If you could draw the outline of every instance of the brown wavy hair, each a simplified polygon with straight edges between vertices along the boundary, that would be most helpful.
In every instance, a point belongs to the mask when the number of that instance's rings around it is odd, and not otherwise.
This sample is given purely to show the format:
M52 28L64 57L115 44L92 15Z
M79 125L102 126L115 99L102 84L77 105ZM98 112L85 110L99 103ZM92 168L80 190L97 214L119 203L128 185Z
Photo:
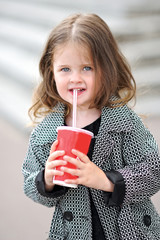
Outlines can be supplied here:
M53 65L55 51L59 46L72 41L88 48L92 58L95 69L97 74L100 74L100 82L96 84L101 86L92 103L91 106L100 109L105 106L112 107L117 107L128 103L131 99L135 97L136 87L135 81L132 75L130 67L125 58L119 49L115 39L112 34L108 26L100 17L95 14L75 14L63 20L59 25L54 28L50 34L39 64L39 69L42 80L34 92L33 104L29 110L29 115L33 121L38 118L43 116L53 111L53 107L59 102L65 103L67 115L70 111L71 106L59 96L54 79ZM115 99L111 97L115 95Z

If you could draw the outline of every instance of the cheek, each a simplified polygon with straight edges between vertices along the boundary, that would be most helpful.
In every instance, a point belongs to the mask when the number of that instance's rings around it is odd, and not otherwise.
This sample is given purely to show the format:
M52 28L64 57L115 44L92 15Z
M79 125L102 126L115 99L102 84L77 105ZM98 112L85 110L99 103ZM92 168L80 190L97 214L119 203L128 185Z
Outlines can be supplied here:
M64 98L66 94L66 90L65 92L66 87L64 82L63 81L55 80L56 88L58 93L61 98Z
M59 83L58 84L56 83L57 92L58 92L60 96L63 91L63 89Z
M55 82L57 89L61 88L62 82L61 78L56 74L54 76Z

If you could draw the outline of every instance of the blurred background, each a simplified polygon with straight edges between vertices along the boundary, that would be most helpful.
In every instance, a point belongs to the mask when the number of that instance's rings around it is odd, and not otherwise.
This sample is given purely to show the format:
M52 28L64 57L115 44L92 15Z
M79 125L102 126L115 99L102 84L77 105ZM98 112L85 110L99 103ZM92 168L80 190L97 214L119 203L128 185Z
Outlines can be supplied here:
M154 136L160 146L160 0L137 0L131 1L123 0L119 1L99 0L83 0L79 1L67 0L0 0L0 117L0 160L1 168L0 181L1 185L0 224L0 240L16 240L21 239L26 240L31 239L40 240L47 239L50 223L54 209L49 209L33 202L23 194L23 177L21 173L21 167L27 148L30 129L26 127L29 122L27 112L31 102L31 98L34 86L39 82L38 63L48 36L52 28L64 18L73 13L78 12L90 12L99 14L108 24L118 42L121 49L131 65L133 74L137 83L138 88L136 105L133 109L139 114L145 116L144 121ZM152 199L158 211L160 212L160 193L157 193Z

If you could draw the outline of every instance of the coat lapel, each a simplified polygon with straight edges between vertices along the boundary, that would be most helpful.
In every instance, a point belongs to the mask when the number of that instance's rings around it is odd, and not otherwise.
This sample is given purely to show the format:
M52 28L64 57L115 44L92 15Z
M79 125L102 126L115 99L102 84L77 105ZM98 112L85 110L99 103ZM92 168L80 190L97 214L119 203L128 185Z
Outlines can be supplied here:
M98 167L101 167L105 161L105 165L107 165L109 171L110 168L111 170L111 165L109 161L108 162L109 156L110 154L114 145L114 142L112 138L109 133L108 133L106 128L104 128L100 127L98 134L96 138L95 145L93 153L92 160ZM106 132L105 137L104 136L104 132Z
M64 124L64 105L60 103L59 103L53 108L53 112L52 112L44 118L44 119L33 131L34 136L35 134L35 138L34 143L37 145L44 145L49 143L53 143L57 138L57 127L59 126L63 126Z
M105 170L110 170L111 168L111 164L109 160L109 156L111 153L114 146L114 140L112 136L113 134L111 133L116 132L130 132L133 127L130 115L130 111L127 106L123 106L118 108L110 108L104 107L102 110L101 118L101 122L98 134L96 137L95 145L93 154L92 159L93 162L104 170L103 166L105 162Z

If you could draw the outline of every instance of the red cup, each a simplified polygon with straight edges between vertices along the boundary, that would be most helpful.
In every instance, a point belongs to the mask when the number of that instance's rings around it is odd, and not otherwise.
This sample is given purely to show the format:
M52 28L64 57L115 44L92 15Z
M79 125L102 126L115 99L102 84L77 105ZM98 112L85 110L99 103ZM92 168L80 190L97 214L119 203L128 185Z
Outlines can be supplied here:
M67 126L57 127L58 134L58 138L57 136L58 141L58 145L56 149L57 150L63 150L65 151L65 155L72 156L70 157L76 158L76 156L70 151L73 149L75 149L85 154L89 153L88 152L91 140L92 136L93 138L93 133L89 131L83 129L70 127ZM78 186L75 184L68 184L63 181L66 179L75 179L78 177L65 172L63 176L57 176L59 175L54 176L53 181L54 184L60 185L68 187L72 187L76 188ZM76 168L76 166L68 162L65 166L66 167L74 169ZM56 159L63 160L63 156L61 156ZM61 166L59 166L55 168L57 169L55 170L60 170Z

